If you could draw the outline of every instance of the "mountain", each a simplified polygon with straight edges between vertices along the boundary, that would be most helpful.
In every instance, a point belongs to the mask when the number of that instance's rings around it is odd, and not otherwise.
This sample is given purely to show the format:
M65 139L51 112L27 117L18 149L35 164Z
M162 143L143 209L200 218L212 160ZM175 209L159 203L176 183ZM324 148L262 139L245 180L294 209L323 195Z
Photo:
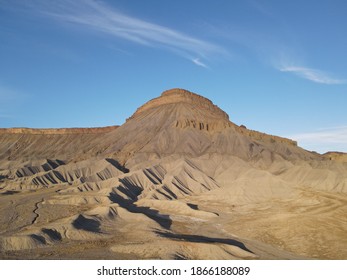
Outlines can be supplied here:
M302 149L292 140L251 130L230 121L228 115L206 98L182 89L171 89L143 105L121 126L83 129L30 129L24 128L0 129L0 238L1 258L101 258L136 259L140 258L237 259L288 259L319 258L326 259L347 258L346 214L347 200L347 164L334 154L322 155Z

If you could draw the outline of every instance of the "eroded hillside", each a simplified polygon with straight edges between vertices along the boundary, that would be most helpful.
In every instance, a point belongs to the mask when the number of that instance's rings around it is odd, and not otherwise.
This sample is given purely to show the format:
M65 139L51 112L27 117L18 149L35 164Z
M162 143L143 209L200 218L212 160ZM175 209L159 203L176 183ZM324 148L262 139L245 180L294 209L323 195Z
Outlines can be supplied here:
M172 89L143 105L122 126L91 129L36 130L32 129L0 129L0 258L90 258L139 259L154 258L169 259L176 258L199 259L288 259L319 258L326 259L347 258L346 214L347 202L347 164L327 157L301 149L295 141L250 130L230 121L228 115L206 98L181 89Z

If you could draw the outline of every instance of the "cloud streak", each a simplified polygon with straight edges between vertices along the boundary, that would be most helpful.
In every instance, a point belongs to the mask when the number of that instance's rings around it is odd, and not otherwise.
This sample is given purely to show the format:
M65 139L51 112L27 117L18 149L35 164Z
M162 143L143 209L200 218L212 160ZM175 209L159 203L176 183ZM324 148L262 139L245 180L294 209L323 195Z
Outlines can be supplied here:
M322 152L332 151L332 150L336 151L340 150L341 151L347 151L347 126L339 126L341 127L336 127L320 129L312 132L298 134L287 136L290 138L296 140L299 144L304 146L309 147L314 150L318 150Z
M199 58L194 58L196 59L192 59L192 62L198 66L205 68L208 68L208 66L202 62L201 61Z
M319 70L314 69L305 67L291 66L283 66L279 68L280 71L285 72L289 72L294 74L298 76L316 83L326 84L328 85L341 84L345 84L347 80L344 80L333 78L324 72Z
M164 48L186 58L191 56L200 58L191 61L194 63L203 67L206 65L200 61L212 55L226 55L227 51L221 47L213 43L203 40L194 37L167 27L127 15L112 8L100 1L89 0L83 1L63 0L47 5L41 1L36 1L32 8L39 9L42 14L61 22L73 24L92 30L105 33L109 35L127 40L144 46L158 48Z
M327 129L315 131L316 132L305 133L294 135L292 137L301 141L310 141L319 142L340 143L347 143L347 126L342 126L342 127Z

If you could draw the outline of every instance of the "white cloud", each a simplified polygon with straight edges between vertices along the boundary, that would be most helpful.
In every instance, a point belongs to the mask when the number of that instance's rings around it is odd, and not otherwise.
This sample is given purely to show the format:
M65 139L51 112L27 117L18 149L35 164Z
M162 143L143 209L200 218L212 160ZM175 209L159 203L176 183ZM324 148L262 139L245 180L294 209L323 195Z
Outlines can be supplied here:
M344 80L333 78L324 72L319 70L314 69L305 67L293 66L281 66L283 67L279 67L279 70L283 72L290 72L295 74L301 77L314 82L319 83L331 85L334 84L345 84L347 80Z
M327 128L317 130L312 132L302 133L288 136L288 138L294 139L294 140L298 141L299 145L311 150L315 150L320 152L335 151L343 151L347 152L347 126L341 126L337 127Z
M201 61L199 58L194 58L196 59L192 59L192 62L197 65L201 67L208 68L208 66L202 62Z
M139 44L150 47L156 47L165 48L185 57L193 56L206 57L212 54L227 54L226 50L219 46L210 42L196 38L173 29L134 17L127 15L108 6L104 2L92 0L82 1L63 0L52 2L48 5L43 0L34 1L35 5L31 7L40 11L43 15L48 16L62 22L67 22L105 33L109 35L127 40ZM201 64L200 60L196 60Z

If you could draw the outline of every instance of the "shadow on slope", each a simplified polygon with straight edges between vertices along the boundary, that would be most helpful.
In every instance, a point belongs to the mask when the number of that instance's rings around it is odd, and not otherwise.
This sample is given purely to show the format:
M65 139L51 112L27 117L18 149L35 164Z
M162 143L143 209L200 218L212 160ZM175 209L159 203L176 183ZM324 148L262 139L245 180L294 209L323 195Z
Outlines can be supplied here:
M87 231L96 232L94 233L100 232L100 222L93 219L91 219L87 218L80 214L77 219L74 220L72 224L76 229L79 229Z
M34 240L40 243L41 244L47 244L47 243L44 237L36 234L31 234L30 237Z
M197 235L193 235L177 234L169 232L164 232L156 231L155 233L162 237L163 237L175 240L180 240L197 243L218 243L222 244L231 245L239 248L250 253L254 253L246 247L242 242L233 239L219 238L215 238Z
M57 230L53 229L43 228L41 231L48 236L53 240L56 241L60 241L62 240L62 236L61 235Z
M128 173L129 171L129 169L128 169L122 165L116 160L111 158L106 158L105 160L121 171L124 173Z
M159 214L159 211L152 209L148 207L137 206L134 202L134 201L126 199L121 196L117 194L112 192L111 194L110 192L109 198L112 202L117 203L122 207L132 213L138 213L143 214L157 223L162 227L165 229L169 230L171 228L172 220L171 220L169 215L165 215Z
M187 203L187 207L188 205L191 209L195 210L199 210L198 205L190 203Z
M8 190L3 193L0 194L2 195L12 195L18 193L20 193L20 191Z

